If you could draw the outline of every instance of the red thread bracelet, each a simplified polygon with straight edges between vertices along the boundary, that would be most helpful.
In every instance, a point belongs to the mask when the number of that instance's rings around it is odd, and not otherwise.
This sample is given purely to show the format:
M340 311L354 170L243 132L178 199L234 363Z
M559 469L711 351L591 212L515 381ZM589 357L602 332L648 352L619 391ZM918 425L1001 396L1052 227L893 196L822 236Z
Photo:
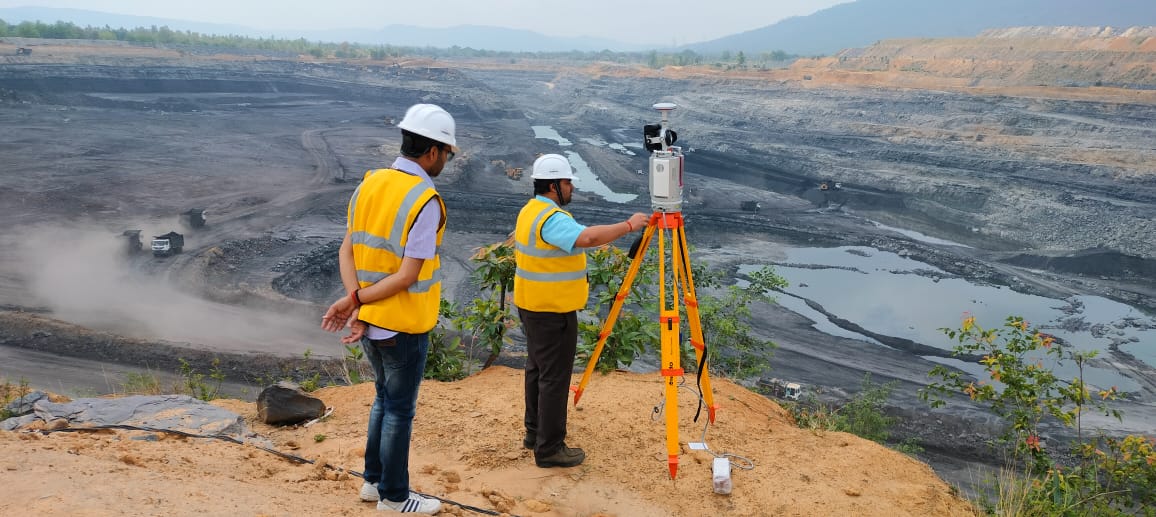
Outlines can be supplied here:
M631 232L633 231L633 228L629 220L625 221L623 221L627 224L628 228L628 231Z
M358 295L358 293L359 289L356 289L350 293L351 298L353 299L357 306L363 305Z

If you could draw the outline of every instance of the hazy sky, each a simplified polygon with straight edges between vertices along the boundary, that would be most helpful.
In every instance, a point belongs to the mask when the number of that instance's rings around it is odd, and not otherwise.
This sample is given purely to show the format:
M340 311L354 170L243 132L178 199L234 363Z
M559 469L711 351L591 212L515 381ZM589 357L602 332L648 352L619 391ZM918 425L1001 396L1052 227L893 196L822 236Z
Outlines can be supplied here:
M707 40L769 25L789 16L806 15L849 0L692 0L641 1L637 0L443 0L434 1L350 0L0 0L0 7L22 7L27 6L67 8L144 16L241 25L260 29L337 28L378 28L392 24L437 27L471 24L526 29L554 36L595 36L628 43L663 44L683 44Z

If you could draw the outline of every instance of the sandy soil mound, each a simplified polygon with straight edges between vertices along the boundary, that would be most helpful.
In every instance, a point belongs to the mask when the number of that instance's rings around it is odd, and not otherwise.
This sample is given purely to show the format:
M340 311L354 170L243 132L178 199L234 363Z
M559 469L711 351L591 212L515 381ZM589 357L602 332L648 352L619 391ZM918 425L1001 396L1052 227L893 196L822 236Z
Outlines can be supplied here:
M970 507L924 463L848 434L815 432L794 427L788 414L774 402L724 380L714 381L719 420L705 434L710 450L750 459L754 469L733 468L734 493L720 496L712 492L710 452L686 449L686 441L702 441L703 426L691 422L697 401L689 389L680 390L683 452L677 480L668 479L662 420L651 418L662 397L660 378L654 374L617 373L593 378L577 409L571 409L568 444L585 448L589 456L584 466L568 469L539 469L521 445L521 371L496 366L460 382L422 384L410 463L414 489L478 508L518 515L564 516L849 515L972 515ZM360 479L332 469L292 462L256 448L219 441L118 431L47 434L0 432L0 515L377 515L374 505L357 500ZM275 428L257 422L255 404L228 399L213 403L244 415L251 428L272 440L278 450L338 467L360 471L367 415L374 391L371 384L322 389L314 394L335 409L331 417L308 428ZM454 505L444 505L441 515L477 515Z

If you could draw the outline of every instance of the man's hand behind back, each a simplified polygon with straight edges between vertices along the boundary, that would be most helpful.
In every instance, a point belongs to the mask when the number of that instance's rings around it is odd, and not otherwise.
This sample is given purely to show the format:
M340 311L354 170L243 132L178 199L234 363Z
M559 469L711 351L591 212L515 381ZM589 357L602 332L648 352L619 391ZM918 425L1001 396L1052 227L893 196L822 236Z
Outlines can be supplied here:
M352 297L346 296L334 302L323 316L321 326L323 330L331 332L339 332L346 327L350 327L350 334L342 338L342 343L348 344L360 340L366 329L366 323L357 320L358 308Z

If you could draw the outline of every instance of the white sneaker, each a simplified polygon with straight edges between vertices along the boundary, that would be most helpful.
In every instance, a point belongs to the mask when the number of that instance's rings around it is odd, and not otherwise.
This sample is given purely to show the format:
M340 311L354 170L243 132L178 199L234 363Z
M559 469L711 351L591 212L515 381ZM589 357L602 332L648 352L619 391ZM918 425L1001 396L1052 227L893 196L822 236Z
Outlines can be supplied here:
M377 507L378 510L390 510L402 513L418 513L432 515L437 514L440 510L442 505L440 501L436 499L420 495L411 491L408 498L404 501L398 502L394 502L384 499L378 502Z
M361 500L367 502L378 502L380 499L379 493L377 487L373 484L364 481L359 494Z

